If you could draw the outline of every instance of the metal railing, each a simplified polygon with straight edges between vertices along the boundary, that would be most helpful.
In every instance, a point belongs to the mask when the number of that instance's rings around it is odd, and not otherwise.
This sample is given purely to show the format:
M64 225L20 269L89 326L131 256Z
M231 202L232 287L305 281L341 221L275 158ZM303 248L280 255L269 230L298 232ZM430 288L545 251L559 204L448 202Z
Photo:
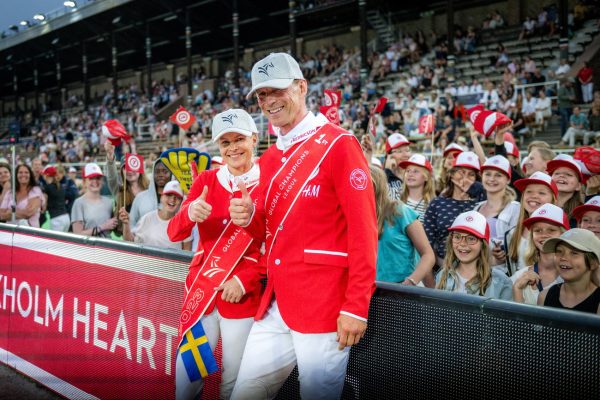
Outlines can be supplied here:
M544 87L542 88L550 87L550 88L554 87L555 89L554 93L557 94L560 87L560 83L558 80L545 82L529 84L515 85L514 88L515 93L521 92L524 97L526 92L527 91L533 88L537 88ZM552 100L557 100L557 96L546 96Z

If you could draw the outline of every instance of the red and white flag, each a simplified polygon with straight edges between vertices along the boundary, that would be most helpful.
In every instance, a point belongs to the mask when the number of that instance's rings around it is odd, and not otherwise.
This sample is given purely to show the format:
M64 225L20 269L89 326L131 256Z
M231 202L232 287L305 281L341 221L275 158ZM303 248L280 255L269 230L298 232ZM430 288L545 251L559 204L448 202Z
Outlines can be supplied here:
M133 172L144 173L144 159L142 155L126 153L125 158L125 170L129 172Z
M432 133L434 129L434 115L432 114L427 114L429 115L424 115L420 117L419 121L418 132L421 134L425 134Z
M330 122L339 126L340 124L340 120L338 107L332 105L330 106L320 106L320 111L329 121Z
M376 135L376 123L375 114L379 114L383 111L386 104L388 100L386 97L381 97L378 101L374 108L372 109L371 114L369 120L369 126L368 130L369 130L375 138Z
M324 106L332 106L338 108L339 108L341 104L341 100L342 92L340 91L325 89L324 92Z
M193 115L186 109L181 105L175 112L174 114L169 117L170 121L176 124L181 128L187 131L196 121L196 117Z

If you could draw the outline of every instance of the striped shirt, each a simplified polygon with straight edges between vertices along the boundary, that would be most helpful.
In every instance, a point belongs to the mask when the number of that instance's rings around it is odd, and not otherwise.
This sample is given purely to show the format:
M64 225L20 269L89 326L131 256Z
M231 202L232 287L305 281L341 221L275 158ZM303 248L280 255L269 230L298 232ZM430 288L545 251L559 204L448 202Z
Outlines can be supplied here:
M416 211L419 215L418 219L422 224L424 221L424 215L428 205L422 198L420 201L416 201L409 198L407 198L406 203L405 201L406 206Z

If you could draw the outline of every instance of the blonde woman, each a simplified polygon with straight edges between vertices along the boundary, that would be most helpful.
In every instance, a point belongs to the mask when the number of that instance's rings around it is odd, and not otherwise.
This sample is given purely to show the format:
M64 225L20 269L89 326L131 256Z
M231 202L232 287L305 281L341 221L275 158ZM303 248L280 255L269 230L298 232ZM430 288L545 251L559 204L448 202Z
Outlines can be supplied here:
M531 217L525 220L524 224L530 233L529 244L525 257L525 261L529 266L518 271L510 278L513 282L513 296L515 301L533 305L537 304L538 296L544 289L563 281L559 278L558 271L554 264L553 254L542 253L543 244L549 239L558 237L569 228L567 217L561 208L552 204L545 204L532 213Z
M416 285L423 280L426 285L434 286L431 271L435 261L435 257L417 213L412 209L399 202L389 199L387 180L383 171L375 166L371 166L371 178L374 186L378 231L377 281L400 282L407 285Z
M484 216L476 211L469 211L459 215L449 229L450 233L446 242L446 255L444 259L443 269L439 272L436 278L436 288L448 291L508 300L512 300L512 284L509 278L497 269L491 267L489 263L489 227Z
M436 196L434 185L433 172L431 164L427 158L421 154L414 154L406 161L400 162L400 167L404 169L405 173L404 178L403 187L400 199L406 206L416 211L419 215L419 219L422 223L424 219L424 215L427 208L432 199Z
M504 244L504 236L508 231L516 226L519 214L520 204L514 200L516 195L509 186L512 172L509 160L500 155L488 158L482 167L482 183L486 193L486 200L477 204L474 210L480 212L486 219L490 227L491 237L491 253L492 257L491 261L493 266L506 272Z
M448 172L453 166L453 164L457 156L465 150L462 147L455 143L452 143L445 147L441 164L439 167L439 173L436 174L438 178L435 183L435 189L437 194L442 193L446 188L446 184Z
M557 205L561 207L567 214L572 228L577 227L577 222L572 213L576 207L583 205L582 196L582 190L584 177L579 165L575 162L571 156L567 155L561 154L547 164L548 173L552 178L558 189L558 194Z
M507 248L507 255L506 259L509 276L519 270L528 266L524 259L529 240L529 232L523 223L536 210L544 204L549 203L555 204L558 194L558 190L551 177L544 173L540 172L536 172L528 178L522 179L515 182L515 186L522 194L518 221L515 227L507 232L505 236L505 245Z

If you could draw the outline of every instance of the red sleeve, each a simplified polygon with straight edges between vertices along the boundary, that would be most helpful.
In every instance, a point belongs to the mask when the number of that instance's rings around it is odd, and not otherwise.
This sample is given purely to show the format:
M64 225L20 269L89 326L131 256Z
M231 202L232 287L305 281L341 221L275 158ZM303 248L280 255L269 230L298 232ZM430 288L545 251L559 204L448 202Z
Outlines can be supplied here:
M243 256L251 258L255 260L244 259L236 268L235 274L242 283L247 294L250 293L260 286L260 280L266 276L266 266L263 259L260 255L259 251L249 251Z
M178 213L169 221L167 232L170 240L173 242L181 241L187 238L191 235L192 230L196 223L189 218L188 211L190 204L199 197L202 192L203 188L206 183L202 172L194 181L186 199L183 202Z
M366 319L368 314L370 301L375 285L377 249L378 241L374 191L370 175L369 167L363 154L360 145L355 137L344 137L336 148L332 165L335 169L332 174L335 190L338 195L342 212L345 216L347 221L348 259L348 282L341 312L351 314Z

